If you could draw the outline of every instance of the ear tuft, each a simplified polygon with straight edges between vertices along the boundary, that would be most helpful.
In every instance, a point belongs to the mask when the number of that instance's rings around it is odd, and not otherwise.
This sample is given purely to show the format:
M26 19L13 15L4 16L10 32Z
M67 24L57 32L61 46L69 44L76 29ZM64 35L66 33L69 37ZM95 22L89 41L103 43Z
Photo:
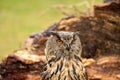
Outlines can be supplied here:
M57 32L55 31L48 31L46 32L47 36L53 35L53 36L57 34Z
M78 31L73 33L75 34L73 35L77 35L80 36L80 32Z
M52 35L56 35L58 33L55 31L50 31L49 34Z
M52 35L60 39L60 38L57 31L49 31L48 34L48 36L51 36Z

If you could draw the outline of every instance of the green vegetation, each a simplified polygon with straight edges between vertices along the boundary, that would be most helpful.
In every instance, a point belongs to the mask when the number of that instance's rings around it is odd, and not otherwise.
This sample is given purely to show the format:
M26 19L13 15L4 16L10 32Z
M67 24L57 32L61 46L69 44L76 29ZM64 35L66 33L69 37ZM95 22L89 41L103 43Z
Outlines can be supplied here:
M9 54L15 50L16 50L22 47L24 43L28 36L34 32L38 32L45 29L50 25L58 21L63 17L65 17L66 16L62 14L60 10L52 8L52 6L57 4L68 5L74 5L82 2L86 0L0 0L0 59ZM94 3L98 2L96 3L102 2L102 0L94 0L96 2ZM83 8L87 5L84 5L80 8L85 9ZM88 0L89 2L93 0Z

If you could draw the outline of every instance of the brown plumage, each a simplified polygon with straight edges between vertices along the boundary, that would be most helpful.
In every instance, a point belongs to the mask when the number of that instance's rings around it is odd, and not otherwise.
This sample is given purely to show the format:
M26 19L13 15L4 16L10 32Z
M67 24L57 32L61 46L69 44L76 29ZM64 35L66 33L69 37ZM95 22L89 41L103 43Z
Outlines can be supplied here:
M69 32L53 32L49 33L53 35L48 39L48 40L46 44L45 54L46 56L47 61L46 70L41 74L43 75L42 79L45 80L88 80L87 74L85 69L82 63L81 56L80 58L81 51L82 49L80 40L77 33Z

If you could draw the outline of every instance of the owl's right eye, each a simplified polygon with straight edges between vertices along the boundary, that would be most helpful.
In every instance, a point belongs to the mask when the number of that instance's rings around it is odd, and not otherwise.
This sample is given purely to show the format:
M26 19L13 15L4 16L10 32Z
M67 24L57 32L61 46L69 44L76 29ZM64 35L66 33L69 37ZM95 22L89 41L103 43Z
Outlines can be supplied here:
M63 44L63 41L61 40L57 40L57 42L59 45Z

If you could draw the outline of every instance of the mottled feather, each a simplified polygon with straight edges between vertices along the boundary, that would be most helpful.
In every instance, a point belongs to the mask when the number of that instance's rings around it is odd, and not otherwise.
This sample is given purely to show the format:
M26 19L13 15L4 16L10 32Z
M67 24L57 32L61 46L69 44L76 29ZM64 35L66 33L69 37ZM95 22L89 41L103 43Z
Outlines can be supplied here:
M77 36L79 35L73 32L65 32L62 31L58 32L51 32L49 33L53 35L47 40L46 44L45 53L47 61L47 69L42 73L44 73L43 78L43 80L88 80L87 74L85 69L82 63L82 60L80 55L81 55L82 48L79 36Z

